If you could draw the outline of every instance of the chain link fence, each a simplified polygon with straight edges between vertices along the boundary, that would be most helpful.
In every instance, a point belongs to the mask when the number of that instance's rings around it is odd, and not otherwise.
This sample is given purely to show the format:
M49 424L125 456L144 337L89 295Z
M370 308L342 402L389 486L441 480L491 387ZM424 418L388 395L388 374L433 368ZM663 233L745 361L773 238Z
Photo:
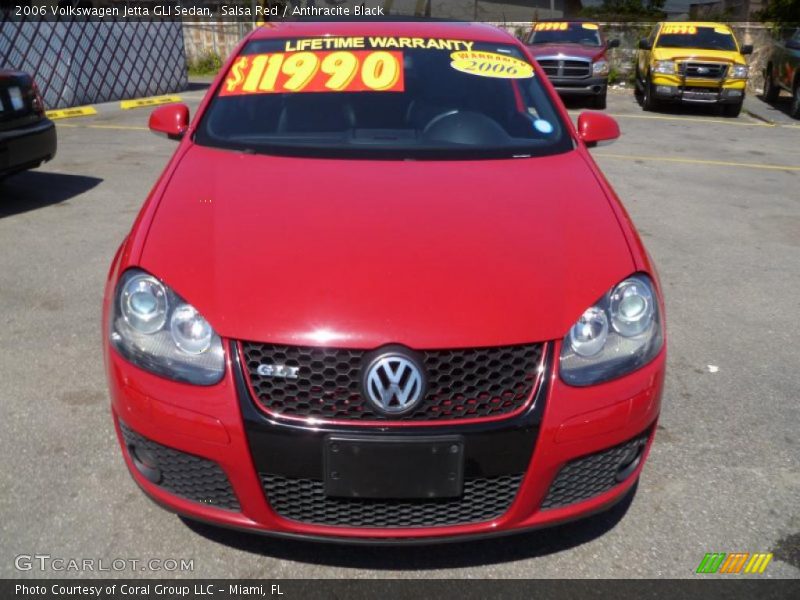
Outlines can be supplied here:
M186 89L188 84L182 24L178 22L145 23L125 22L65 22L3 21L0 25L0 68L21 70L32 74L41 89L47 109L51 109L170 93Z

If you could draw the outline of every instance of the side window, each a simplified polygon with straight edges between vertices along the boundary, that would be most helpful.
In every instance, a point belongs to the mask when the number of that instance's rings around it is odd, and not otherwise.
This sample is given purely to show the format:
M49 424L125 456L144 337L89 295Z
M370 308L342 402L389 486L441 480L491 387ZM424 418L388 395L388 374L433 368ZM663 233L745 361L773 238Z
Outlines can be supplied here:
M799 43L800 43L800 28L796 29L793 36L791 37L792 41Z

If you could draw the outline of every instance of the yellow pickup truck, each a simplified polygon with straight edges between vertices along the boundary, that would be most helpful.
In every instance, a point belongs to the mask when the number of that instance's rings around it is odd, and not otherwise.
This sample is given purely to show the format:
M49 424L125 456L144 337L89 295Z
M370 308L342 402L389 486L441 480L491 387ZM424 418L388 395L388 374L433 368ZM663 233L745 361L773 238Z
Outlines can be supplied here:
M724 116L737 117L742 109L748 75L748 67L744 56L753 52L752 45L739 45L729 25L710 22L663 22L656 25L648 38L640 40L636 66L636 87L644 110L655 110L663 102L678 102L720 105Z

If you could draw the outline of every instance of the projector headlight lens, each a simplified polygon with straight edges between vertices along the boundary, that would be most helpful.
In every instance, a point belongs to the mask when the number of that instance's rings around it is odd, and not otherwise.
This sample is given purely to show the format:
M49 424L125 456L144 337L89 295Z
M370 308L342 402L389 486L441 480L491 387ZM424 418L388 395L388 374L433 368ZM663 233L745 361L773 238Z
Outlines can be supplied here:
M140 368L174 380L200 385L211 385L218 382L224 374L224 352L221 339L201 314L167 286L152 275L138 269L130 269L121 276L116 289L110 327L110 340L113 347L126 359Z
M658 304L652 281L645 274L636 274L616 285L582 314L567 334L562 345L560 360L560 376L567 384L578 386L591 385L623 376L647 364L659 353L663 344L663 336Z

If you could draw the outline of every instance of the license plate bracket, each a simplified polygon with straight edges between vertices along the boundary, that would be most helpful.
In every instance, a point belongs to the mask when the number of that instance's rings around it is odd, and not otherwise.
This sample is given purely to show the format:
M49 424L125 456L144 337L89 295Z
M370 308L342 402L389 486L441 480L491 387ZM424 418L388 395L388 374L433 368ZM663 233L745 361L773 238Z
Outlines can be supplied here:
M324 448L325 494L334 497L384 499L426 499L459 497L463 491L464 445L462 436L427 436L408 438L380 436L357 436L331 435L326 438Z

